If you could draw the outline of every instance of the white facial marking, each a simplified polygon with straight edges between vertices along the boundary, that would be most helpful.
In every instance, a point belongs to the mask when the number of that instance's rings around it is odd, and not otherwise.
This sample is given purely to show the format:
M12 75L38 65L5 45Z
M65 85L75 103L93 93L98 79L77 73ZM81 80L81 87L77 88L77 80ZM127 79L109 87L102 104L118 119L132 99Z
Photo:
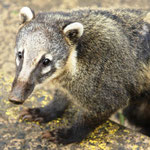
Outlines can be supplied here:
M18 51L16 47L15 49L16 57L16 65L19 66L20 61L18 57L18 52L22 52L21 53L23 52L23 48L21 47Z
M51 70L51 66L48 66L42 69L42 74L46 74L47 73Z
M55 64L55 68L59 69L60 68L61 68L59 61Z
M44 67L42 70L42 74L46 74L47 73L51 70L51 66L46 66L48 67ZM45 59L49 59L51 62L53 59L53 58L51 54L46 54L45 57Z
M53 58L51 54L46 54L45 57L46 58L50 60L51 62L53 59Z
M21 72L20 71L19 80L22 81L28 81L28 79L32 70L33 69L29 66L28 61L32 61L30 60L28 60L27 51L28 50L24 50L24 60Z
M76 23L72 23L65 27L64 32L65 33L66 33L71 30L78 30L79 31L78 36L79 37L81 37L83 33L84 29L82 24L78 22L74 22Z
M20 19L22 15L23 15L27 17L27 21L29 21L33 19L34 17L34 15L32 11L29 7L23 7L20 11Z
M16 64L18 67L20 62L17 56L16 60Z
M17 48L15 48L15 54L17 54L18 50L17 52Z
M23 52L23 48L21 48L23 47L19 48L18 52Z

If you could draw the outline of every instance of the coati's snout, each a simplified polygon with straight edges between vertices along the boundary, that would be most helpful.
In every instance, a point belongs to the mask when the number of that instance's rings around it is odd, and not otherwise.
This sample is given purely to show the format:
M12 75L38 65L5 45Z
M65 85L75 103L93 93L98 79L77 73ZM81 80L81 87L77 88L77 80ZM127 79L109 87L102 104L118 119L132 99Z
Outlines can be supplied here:
M15 104L22 104L28 97L32 92L34 88L34 84L30 84L26 82L20 81L14 81L12 87L11 91L9 95L9 101Z

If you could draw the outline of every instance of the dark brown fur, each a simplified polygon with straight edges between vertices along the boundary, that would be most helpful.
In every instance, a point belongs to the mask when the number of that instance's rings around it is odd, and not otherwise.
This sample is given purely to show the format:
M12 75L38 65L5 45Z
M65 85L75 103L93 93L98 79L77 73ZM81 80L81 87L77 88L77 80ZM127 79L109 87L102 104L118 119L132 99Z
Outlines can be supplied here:
M67 144L73 142L78 142L87 136L89 132L96 128L100 124L105 121L108 117L119 109L131 104L140 102L142 106L142 93L146 93L147 95L143 102L149 99L149 82L150 84L149 75L150 71L149 69L150 47L150 32L149 15L147 11L133 10L77 10L79 11L65 12L61 12L41 13L35 16L35 18L21 28L17 37L17 47L25 33L25 31L31 33L37 30L42 31L48 38L51 45L48 52L56 56L54 58L63 57L61 70L56 69L52 74L57 74L57 77L53 79L51 83L61 86L61 88L65 90L65 94L61 93L62 94L56 94L53 101L48 106L44 108L29 109L25 111L21 117L25 118L30 115L30 120L41 120L45 122L55 119L63 114L64 110L72 104L79 110L73 118L73 124L68 128L58 129L49 133L49 137L52 141ZM65 27L74 22L80 22L84 27L83 35L79 38L77 38L78 31L73 31L65 35L64 35L63 31ZM76 64L76 70L72 66L72 59L69 59L72 51L77 51ZM32 73L30 80L33 78L34 80L39 81L39 71L37 70L38 66ZM48 78L51 74L47 74Z

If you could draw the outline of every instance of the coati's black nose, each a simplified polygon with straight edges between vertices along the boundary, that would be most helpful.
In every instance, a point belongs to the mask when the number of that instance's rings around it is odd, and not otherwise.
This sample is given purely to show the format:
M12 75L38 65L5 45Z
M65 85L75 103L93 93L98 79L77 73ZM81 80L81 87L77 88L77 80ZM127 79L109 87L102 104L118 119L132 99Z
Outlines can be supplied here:
M25 101L23 101L18 97L14 96L11 92L9 96L9 101L15 104L21 104Z

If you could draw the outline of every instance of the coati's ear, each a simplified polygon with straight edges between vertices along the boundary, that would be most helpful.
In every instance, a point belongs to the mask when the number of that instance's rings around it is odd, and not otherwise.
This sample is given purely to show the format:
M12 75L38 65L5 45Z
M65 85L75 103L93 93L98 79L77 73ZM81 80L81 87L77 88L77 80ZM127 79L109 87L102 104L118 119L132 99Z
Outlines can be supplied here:
M77 42L79 38L83 35L84 28L82 24L78 22L73 22L75 23L72 23L66 26L65 27L63 30L63 32L68 39L73 42Z
M22 24L26 22L28 22L35 18L35 14L33 10L32 10L28 7L24 7L22 8L21 9L19 15L21 21L21 25Z

